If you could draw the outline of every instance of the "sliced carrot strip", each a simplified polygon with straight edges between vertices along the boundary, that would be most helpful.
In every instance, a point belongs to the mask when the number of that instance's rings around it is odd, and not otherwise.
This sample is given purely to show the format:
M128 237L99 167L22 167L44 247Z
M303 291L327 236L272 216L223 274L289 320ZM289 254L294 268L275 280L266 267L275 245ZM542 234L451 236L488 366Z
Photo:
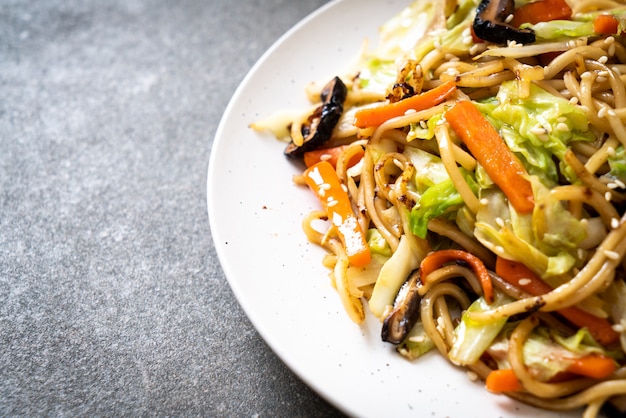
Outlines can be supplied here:
M618 19L611 15L604 14L600 14L594 18L593 23L594 32L598 34L607 35L612 35L617 34L619 25Z
M568 4L563 0L539 0L534 2L528 3L518 8L514 12L514 17L511 23L513 26L518 27L524 23L528 23L535 24L541 22L545 22L553 20L567 20L571 19L572 11Z
M328 161L322 161L307 169L304 173L305 182L316 195L324 208L331 223L336 227L339 236L345 248L350 264L357 267L363 267L371 262L371 253L364 233L352 208L348 193L344 190L333 166Z
M495 129L472 102L465 100L458 102L446 112L445 117L449 124L465 144L490 177L500 188L507 197L518 213L531 213L534 207L534 198L531 183L527 178L528 174L522 164L509 148Z
M494 393L498 393L519 391L523 389L521 382L520 382L512 369L497 369L492 371L487 375L485 383L487 390Z
M539 296L547 293L554 289L546 283L523 263L511 260L507 260L501 257L497 257L495 271L499 276L509 283L521 289L534 296ZM575 325L581 328L586 327L591 334L600 344L609 345L616 343L619 339L619 335L605 318L600 318L574 306L557 310L557 312Z
M337 162L342 153L348 148L348 145L342 145L334 147L314 150L305 152L303 156L306 167L310 167L321 161L327 161L334 167L336 167ZM347 167L351 167L357 163L363 155L363 153L356 153L350 160Z
M403 115L410 110L421 111L437 105L441 103L453 94L456 90L456 85L451 81L447 81L432 89L396 102L374 107L366 108L359 110L355 113L355 120L354 125L360 129L377 126L390 119Z
M568 368L567 371L576 374L597 379L605 379L614 373L617 367L615 361L609 357L601 354L590 354L585 356L574 359L572 363Z
M447 263L453 261L462 261L470 265L470 266L480 281L484 297L487 303L492 303L494 296L493 285L487 269L482 261L477 257L466 251L451 249L446 250L440 250L429 253L420 264L420 271L422 280L426 279L430 273Z

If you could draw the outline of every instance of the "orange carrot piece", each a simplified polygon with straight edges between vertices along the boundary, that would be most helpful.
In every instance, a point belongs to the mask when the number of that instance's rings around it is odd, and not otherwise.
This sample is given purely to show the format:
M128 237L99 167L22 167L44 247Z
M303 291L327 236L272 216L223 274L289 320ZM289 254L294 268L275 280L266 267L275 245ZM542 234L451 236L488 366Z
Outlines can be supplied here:
M354 125L360 129L377 126L389 119L403 115L410 110L421 111L437 105L441 103L453 94L456 90L456 85L451 81L447 81L432 89L396 102L374 107L367 108L359 110L355 113L355 120Z
M336 167L337 162L342 153L348 148L348 145L341 145L335 147L313 150L305 152L303 155L304 162L306 167L310 167L321 161L327 161L334 167ZM363 155L363 153L356 153L350 160L347 167L351 167L359 161Z
M602 354L594 353L581 357L575 358L566 371L583 376L598 379L605 379L614 373L617 367L615 361L611 358Z
M513 392L522 390L522 385L512 369L497 369L491 371L487 376L485 382L487 390L493 393Z
M605 14L600 14L594 18L593 23L594 32L598 34L607 35L613 35L618 33L619 22L617 18L611 15Z
M371 253L364 233L352 208L348 194L344 189L333 166L328 161L322 161L309 168L304 172L304 179L309 188L315 193L327 214L328 218L336 228L340 238L344 245L350 264L357 267L363 267L371 262Z
M502 278L509 283L521 289L534 296L539 296L547 293L551 291L552 287L545 282L538 276L521 262L511 260L507 260L501 257L497 257L495 271ZM610 345L618 341L619 335L605 318L600 318L575 306L572 306L556 311L568 320L573 324L581 328L586 327L594 338L602 345Z
M420 264L420 271L422 280L425 280L430 273L439 268L446 263L453 261L462 261L470 265L470 266L480 281L485 299L489 304L493 302L494 294L492 281L488 271L481 259L466 251L451 249L440 250L429 253Z
M466 100L458 102L446 112L445 117L449 124L466 145L470 151L494 182L503 192L517 211L523 214L532 212L534 205L534 198L531 184L527 177L527 171L519 160L507 146L499 134L473 103Z
M518 27L524 23L528 23L535 24L541 22L545 22L553 20L571 20L572 11L568 4L563 0L539 0L534 2L528 3L516 9L513 13L514 17L511 23L513 26Z

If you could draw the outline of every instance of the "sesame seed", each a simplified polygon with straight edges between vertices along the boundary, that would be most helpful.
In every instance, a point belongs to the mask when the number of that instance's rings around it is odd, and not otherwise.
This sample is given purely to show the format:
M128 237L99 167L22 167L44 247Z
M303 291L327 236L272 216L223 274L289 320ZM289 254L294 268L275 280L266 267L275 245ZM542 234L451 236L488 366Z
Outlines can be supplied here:
M612 109L608 109L607 114L608 112L608 116L612 117L616 117L617 116L616 112Z
M597 114L598 118L604 118L606 116L607 112L607 108L605 107L601 107L600 110L598 110Z
M611 221L611 226L614 230L615 229L619 227L619 220L616 218L612 218Z
M607 77L603 76L599 76L596 78L596 82L599 83L603 83L607 81Z
M574 105L578 104L579 100L578 97L572 97L571 99L570 97L569 103L573 105Z
M608 56L604 55L605 56L601 56L598 60L598 62L603 63L601 64L605 64L608 60L609 59Z
M495 246L495 248L494 248L497 254L498 253L502 253L504 252L504 248L501 246Z
M613 330L618 333L623 333L625 330L624 326L621 324L613 324L612 327Z
M590 79L593 75L588 71L586 71L582 73L580 77L582 78L580 79Z
M546 129L538 125L530 129L530 132L535 135L542 135L546 134Z
M336 200L330 200L327 202L327 206L329 207L333 207L337 205L338 203L338 201Z
M615 149L612 147L608 147L607 149L607 153L610 157L614 157L615 155Z
M331 159L333 157L329 154L323 154L320 156L320 160L325 161L327 161Z
M469 369L466 373L470 381L474 382L478 380L478 376L477 373L470 370Z
M614 73L619 76L620 74L621 76L621 69L620 71L619 67L615 66L611 68Z
M489 203L488 199L484 198L483 198L479 200L479 202L481 205L485 205L485 206L489 204Z
M523 278L518 280L518 284L521 286L526 286L530 284L531 282L532 281L528 278Z
M514 16L513 14L509 14L505 19L505 23L509 23L513 20Z
M626 184L622 181L618 179L615 179L614 182L616 184L621 188L626 188Z
M566 124L562 122L560 123L558 123L556 127L557 130L563 132L569 132L570 130L570 129L567 124Z
M608 36L604 41L607 45L611 44L615 42L615 38L612 36Z
M404 112L404 115L408 115L416 113L416 110L414 109L409 109Z
M348 189L346 185L345 184L341 184L342 189L347 193L348 191Z
M604 250L604 255L609 259L615 261L619 260L620 256L617 252L609 250Z
M505 226L505 224L504 220L500 217L496 217L495 221L497 226L501 227L501 228Z
M610 202L612 198L612 195L608 190L604 195L606 201L609 202Z
M615 45L613 42L609 47L607 51L608 55L610 56L614 56L616 51Z

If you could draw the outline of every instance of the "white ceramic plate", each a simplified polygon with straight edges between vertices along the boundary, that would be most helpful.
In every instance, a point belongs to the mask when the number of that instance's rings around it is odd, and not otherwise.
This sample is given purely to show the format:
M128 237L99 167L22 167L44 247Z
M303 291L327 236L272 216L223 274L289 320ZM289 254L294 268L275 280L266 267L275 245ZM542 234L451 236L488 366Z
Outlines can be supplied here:
M370 316L365 324L358 326L350 321L329 282L327 270L320 265L324 251L308 243L301 228L302 215L319 206L308 190L292 185L292 175L302 170L283 156L284 144L269 136L260 135L247 128L251 122L281 109L300 108L308 106L303 88L308 82L329 79L354 60L365 38L377 43L377 29L387 19L409 4L409 0L344 0L330 3L309 16L284 35L256 64L236 91L221 121L212 150L208 176L208 211L214 242L226 276L239 302L260 334L274 351L304 382L344 412L361 417L401 416L466 417L547 417L570 416L538 410L487 392L481 382L472 382L464 371L454 368L434 352L412 363L397 355L392 346L380 341L380 324Z

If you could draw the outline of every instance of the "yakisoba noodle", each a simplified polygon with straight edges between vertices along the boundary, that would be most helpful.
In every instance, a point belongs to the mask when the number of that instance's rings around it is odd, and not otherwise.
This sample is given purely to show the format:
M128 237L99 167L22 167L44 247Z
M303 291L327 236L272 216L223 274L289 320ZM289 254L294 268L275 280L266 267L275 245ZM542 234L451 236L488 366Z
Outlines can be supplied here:
M354 68L325 83L308 86L312 107L290 118L272 117L252 125L257 130L269 129L290 142L285 154L304 161L308 168L294 182L309 185L319 198L323 208L306 215L302 225L308 239L329 251L323 260L348 315L356 324L365 320L365 306L382 321L382 339L396 345L398 352L412 360L433 349L486 382L487 389L551 411L584 408L584 416L597 416L601 410L626 413L626 295L625 272L626 234L626 5L622 1L592 0L481 1L469 0L427 2L419 0L381 27L379 47L364 50Z

